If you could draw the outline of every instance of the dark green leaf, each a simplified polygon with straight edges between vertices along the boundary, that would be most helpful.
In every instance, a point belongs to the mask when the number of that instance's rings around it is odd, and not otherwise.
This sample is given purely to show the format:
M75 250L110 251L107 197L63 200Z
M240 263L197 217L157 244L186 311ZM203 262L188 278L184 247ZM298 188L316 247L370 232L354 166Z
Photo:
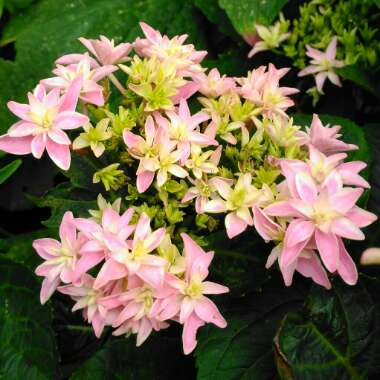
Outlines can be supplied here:
M89 217L88 209L97 209L97 204L93 193L85 192L81 190L73 189L70 184L64 183L49 191L47 194L40 198L32 196L28 196L38 207L47 207L51 208L51 217L42 223L49 228L56 229L58 228L61 222L63 215L66 211L72 211L75 217Z
M0 249L1 255L8 259L18 263L24 264L24 265L32 270L41 262L41 258L37 254L32 247L33 240L40 238L51 236L51 231L45 229L41 230L35 231L31 233L21 234L14 237L9 238L0 240Z
M179 335L173 338L165 337L163 332L150 337L142 346L137 348L135 345L134 335L128 338L112 338L102 349L97 352L72 374L69 380L162 380L186 378L192 378L193 367L191 357L186 357L182 352L181 341Z
M337 69L338 74L344 78L353 82L377 97L379 97L378 91L374 85L370 78L364 69L357 65L351 65L347 66Z
M248 0L244 1L238 0L219 0L219 4L226 12L237 32L243 35L254 32L255 30L254 25L255 23L269 25L272 23L288 0Z
M86 156L82 156L74 153L71 157L71 163L70 167L68 171L64 171L63 174L69 178L72 186L81 189L85 189L94 192L99 193L101 189L101 186L93 183L93 175L95 171L99 170L98 163L96 163Z
M262 288L262 293L255 293L249 296L250 306L243 307L247 297L239 299L239 306L231 309L224 314L228 323L226 329L220 329L210 324L199 332L198 346L195 353L198 370L198 380L248 380L252 379L259 380L268 380L273 378L276 373L272 343L279 322L288 311L299 307L302 296L294 289L286 289L281 282L275 286Z
M365 379L374 354L376 340L373 327L376 320L372 299L363 284L358 284L354 287L349 287L338 280L334 282L332 290L326 290L318 286L314 286L308 300L306 310L302 313L290 314L284 319L276 339L278 353L287 364L293 379L308 380L327 379L331 380L358 379Z
M0 169L0 184L4 183L18 168L22 163L22 161L21 159L17 159L8 164Z
M224 10L220 8L218 0L195 0L194 2L197 7L203 12L210 22L215 23L220 31L225 34L233 37L238 36Z
M62 54L85 51L76 38L82 36L93 38L103 34L118 41L131 40L141 33L138 22L143 20L151 24L162 32L171 35L183 33L189 33L189 41L195 43L197 48L204 48L203 36L201 30L191 17L194 5L189 1L155 0L115 0L111 1L97 0L83 0L59 1L42 0L27 9L26 12L12 18L5 28L2 40L3 45L9 42L16 41L16 60L12 62L0 59L0 132L5 132L15 119L5 107L6 102L11 99L23 102L26 98L26 93L35 87L39 80L50 76L54 61Z
M59 360L52 329L49 308L41 306L38 299L39 287L31 273L20 265L4 260L0 260L0 275L2 282L0 289L0 378L16 380L50 380L59 378L58 360Z

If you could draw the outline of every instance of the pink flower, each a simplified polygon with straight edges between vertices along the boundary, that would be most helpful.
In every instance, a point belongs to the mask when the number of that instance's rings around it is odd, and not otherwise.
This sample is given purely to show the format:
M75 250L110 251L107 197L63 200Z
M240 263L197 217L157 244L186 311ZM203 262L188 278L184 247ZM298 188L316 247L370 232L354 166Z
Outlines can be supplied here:
M74 79L80 77L83 79L80 91L80 99L84 102L100 106L104 105L103 87L97 83L97 82L113 72L117 70L117 66L107 65L100 67L98 65L94 68L93 62L87 52L81 56L80 62L75 63L71 63L66 66L57 63L57 67L52 72L57 76L55 77L44 79L40 82L50 88L56 88L63 91L67 91ZM59 58L58 62L64 60L66 56Z
M101 35L98 39L87 39L82 37L78 39L96 58L102 65L112 65L125 62L130 58L127 57L131 50L133 46L129 43L122 43L116 46L115 47L114 40L109 40L106 36Z
M236 80L242 87L238 88L238 92L242 97L251 101L256 105L260 107L263 114L269 117L274 114L278 114L286 118L289 118L285 112L288 108L294 105L294 101L287 97L300 91L298 89L287 87L280 87L279 84L280 79L290 70L287 68L277 69L273 64L269 64L269 68L266 73L266 66L262 66L248 73L247 78L236 78Z
M96 279L94 286L98 289L111 281L123 278L127 276L136 275L153 287L158 287L162 286L165 272L165 268L167 265L167 261L159 256L151 254L160 244L165 235L165 229L161 228L153 232L151 230L149 217L144 213L142 213L137 223L133 238L133 240L125 240L113 235L109 235L105 237L105 242L110 252L109 257L103 265Z
M180 178L185 178L188 174L186 170L176 163L181 159L182 152L178 150L174 150L177 145L175 141L170 140L167 132L163 127L155 128L153 119L150 115L146 120L145 129L145 141L141 136L136 135L125 129L123 133L124 141L128 147L128 151L132 156L140 161L136 174L137 178L136 182L137 188L140 193L145 192L153 182L156 171L157 173L157 184L160 188L168 179L169 173Z
M199 92L204 95L208 97L218 97L230 91L235 90L236 86L235 80L232 78L226 77L226 75L221 76L217 68L213 68L207 75L203 73L199 73L193 76L194 80L199 86Z
M59 230L60 241L48 238L37 239L33 243L33 247L42 258L46 261L37 267L35 273L39 276L44 276L40 296L41 303L44 304L51 296L61 282L68 283L73 281L73 274L79 255L79 250L86 240L83 236L77 235L73 216L71 212L67 211L64 215Z
M8 108L22 120L10 127L7 134L0 137L0 149L10 153L20 155L32 153L35 158L40 159L46 148L48 154L57 166L66 171L70 166L71 159L69 146L71 142L64 130L74 129L84 125L88 122L87 116L75 112L80 89L82 83L82 79L79 75L68 87L65 96L59 97L59 90L55 89L46 93L44 85L38 85L35 89L33 93L28 93L29 104L23 104L12 101L8 103Z
M214 204L215 208L213 208L214 212L221 212L225 210L224 205L221 205L219 201L215 204L209 202L212 200L219 200L216 184L219 181L225 181L227 185L231 186L233 184L233 180L225 178L219 177L214 177L209 179L194 179L189 178L189 180L194 186L190 187L180 202L185 203L191 201L189 200L195 199L195 209L198 214L202 214L206 212L206 206L210 210Z
M331 127L328 125L324 126L319 118L317 114L313 114L313 117L310 129L307 129L308 135L308 143L311 144L321 152L327 155L334 153L355 150L359 147L353 144L348 144L340 140L341 134L338 133L342 127L338 125L335 125Z
M139 278L135 276L128 276L128 290L124 292L106 297L101 300L101 304L109 310L119 309L116 317L113 322L113 327L118 327L112 335L121 335L131 333L137 334L136 346L140 346L148 337L153 330L158 331L169 326L169 324L159 320L151 315L151 312L154 307L157 298L165 296L173 290L166 287L160 288L153 288L146 284Z
M342 239L363 240L364 236L360 229L370 224L377 219L375 215L355 206L364 189L343 187L340 177L334 173L330 174L321 186L317 185L310 175L302 171L294 176L294 186L288 186L291 196L290 200L277 202L269 206L265 210L266 214L270 216L289 217L293 218L286 230L283 249L280 260L280 268L285 268L294 263L305 247L309 244L315 245L327 270L331 272L337 271L346 283L355 284L357 280L357 273L355 265L345 248Z
M193 143L204 146L207 145L217 145L218 143L207 135L199 132L199 124L209 119L211 117L205 112L199 112L192 116L185 99L181 99L178 112L170 111L166 112L170 120L170 122L159 114L155 114L157 124L163 128L168 134L170 139L176 143L178 151L181 153L180 157L182 165L189 157L191 150L191 144Z
M116 282L111 283L107 286L99 290L94 288L94 278L88 274L84 274L82 278L82 282L76 286L74 285L68 285L59 287L58 290L62 293L71 296L76 302L71 311L83 310L83 316L88 322L92 324L95 334L99 338L101 335L105 326L112 324L118 313L108 311L100 302L101 299L114 293L120 293L120 284Z
M106 239L111 239L115 237L123 241L127 239L135 229L135 225L129 224L134 211L131 207L120 216L115 210L109 207L104 209L102 214L101 225L100 225L95 221L90 219L78 218L75 219L75 224L77 228L89 240L80 249L81 256L76 265L74 273L74 279L78 279L87 271L97 265L110 255L110 251L108 246L106 243Z
M203 71L199 64L208 53L205 51L196 51L192 44L182 45L188 36L186 35L176 36L170 40L167 35L162 36L160 32L154 29L145 23L140 21L140 26L146 38L146 39L137 38L133 44L133 46L138 55L145 57L149 57L156 56L160 61L169 60L175 63L177 68L183 71L183 74L191 75L193 73Z
M156 308L155 312L160 320L172 319L178 316L180 323L184 325L182 338L185 355L191 353L197 344L196 339L197 329L207 323L212 323L221 328L226 327L227 323L220 313L215 304L205 295L212 294L221 294L230 291L227 287L211 282L205 280L208 275L208 268L214 256L213 252L205 252L186 234L182 232L181 236L184 243L184 254L186 265L185 278L181 279L172 275L167 275L166 283L178 291L176 293L162 300L160 306Z
M325 52L322 52L307 45L306 46L307 50L306 55L312 58L311 64L304 69L299 72L297 76L315 75L315 79L318 91L323 94L323 87L324 83L327 78L334 84L337 86L341 86L340 80L334 69L336 68L340 68L344 66L344 62L335 59L336 55L337 42L337 38L338 37L334 36L328 46Z
M341 180L344 185L356 186L366 188L370 187L369 183L361 177L358 173L367 166L364 162L358 161L353 161L344 163L343 160L348 156L344 153L339 153L327 156L322 153L312 145L309 145L309 159L305 162L298 160L290 160L284 159L280 160L281 170L288 180L287 185L294 188L295 184L294 179L296 174L302 171L310 174L318 184L322 184L330 174L334 172L337 175L339 175Z
M210 200L205 206L205 211L211 213L228 212L225 218L225 223L227 235L231 239L246 230L248 225L253 225L253 221L250 209L252 208L254 204L259 204L265 199L264 190L259 190L252 185L252 177L250 173L245 173L240 176L235 185L234 188L224 180L214 178L213 184L222 198L214 199Z

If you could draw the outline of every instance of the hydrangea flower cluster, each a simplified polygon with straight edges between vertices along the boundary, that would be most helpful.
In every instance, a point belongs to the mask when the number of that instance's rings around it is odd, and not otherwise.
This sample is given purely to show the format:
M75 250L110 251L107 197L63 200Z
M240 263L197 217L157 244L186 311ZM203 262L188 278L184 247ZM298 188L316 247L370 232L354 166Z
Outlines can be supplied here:
M79 39L90 53L66 55L58 59L54 77L43 80L28 97L29 104L9 102L8 108L22 120L12 126L6 135L0 137L0 149L16 154L32 154L39 159L45 149L55 163L64 171L70 167L71 148L91 158L100 168L93 174L93 183L103 183L106 192L98 197L99 210L89 210L90 216L75 217L70 210L65 213L60 226L59 241L49 238L37 239L32 246L45 261L36 270L36 274L43 277L40 302L45 303L56 290L70 296L75 302L73 310L82 310L83 316L93 327L96 335L100 336L105 326L113 326L115 335L137 333L137 345L142 344L152 331L168 327L170 320L182 324L184 353L189 353L196 347L196 331L207 322L222 328L227 324L215 304L206 296L228 292L228 287L206 280L214 254L200 247L207 244L207 234L223 228L230 240L250 228L247 234L256 232L266 241L275 243L267 261L267 268L277 262L287 286L291 285L295 271L327 288L331 287L327 273L338 274L347 283L353 285L357 280L356 267L345 247L344 239L358 240L365 239L361 229L374 221L377 217L355 205L368 184L359 174L366 164L358 161L346 162L347 152L358 148L340 140L339 126L324 126L316 114L309 128L303 129L293 123L286 111L295 104L289 96L298 92L295 88L281 87L280 81L289 69L262 66L249 72L246 77L234 78L223 75L215 68L208 72L200 64L206 53L185 42L186 36L168 37L141 22L144 38L137 38L134 42L117 45L102 35L99 40ZM81 128L72 144L64 130ZM117 111L110 96L113 89L120 91Z

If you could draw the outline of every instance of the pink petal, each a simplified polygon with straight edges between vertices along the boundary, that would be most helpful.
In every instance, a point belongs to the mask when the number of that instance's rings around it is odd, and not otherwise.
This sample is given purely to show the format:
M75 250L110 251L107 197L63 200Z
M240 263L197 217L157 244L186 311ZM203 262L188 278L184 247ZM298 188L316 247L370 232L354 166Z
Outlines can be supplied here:
M11 137L6 134L7 135L0 136L0 150L13 154L18 155L22 155L31 153L31 145L33 138L33 136L20 137Z
M40 296L40 300L41 304L45 304L46 303L57 288L60 282L60 278L58 277L51 281L50 281L46 278L43 280L41 288Z
M48 134L49 138L55 142L55 143L65 145L70 145L71 143L70 139L69 138L66 134L65 132L64 132L60 129L55 128L51 128L48 132Z
M203 294L221 294L229 292L229 291L228 287L212 282L208 281L204 281L202 284L203 288Z
M326 268L331 272L335 272L337 269L339 261L339 250L338 239L334 234L330 233L325 233L318 229L317 228L315 234L316 244L322 260Z
M46 148L48 153L50 157L56 165L60 168L64 170L68 170L70 166L71 160L71 158L69 146L55 143L52 139L47 139Z
M82 114L72 111L64 111L60 113L59 113L55 119L54 122L54 127L57 129L75 129L84 125L89 122L89 121L88 117Z
M197 331L200 327L204 325L205 323L193 313L186 321L184 325L182 336L183 346L184 352L186 355L192 352L195 348L197 344L196 337Z
M147 171L143 171L137 175L137 178L136 183L138 192L141 193L145 192L150 186L152 183L154 178L155 172Z
M41 238L43 239L38 239L33 241L33 248L37 251L38 255L42 257L43 259L48 260L56 256L61 247L61 245L57 240L49 238Z
M246 230L247 226L247 223L236 215L236 213L232 212L228 214L227 214L225 218L225 225L227 234L230 239L231 239Z
M227 325L227 323L220 313L218 309L214 303L207 297L203 297L195 302L194 306L194 310L198 317L202 320L208 323L212 323L221 328L225 328Z
M128 271L124 265L112 259L108 259L103 265L101 269L98 274L94 283L94 289L98 289L105 285L110 281L119 279L123 278L127 275Z
M305 173L300 173L296 174L295 179L296 187L298 194L303 201L312 203L313 202L314 202L317 197L317 188L314 181L309 174Z
M300 257L298 260L296 270L304 276L312 279L316 283L326 288L327 289L331 289L331 284L325 271L323 267L316 254L313 253L311 258L306 258Z
M358 273L355 264L345 248L343 241L339 238L339 264L337 270L342 279L349 285L356 285L358 278Z
M357 227L362 228L367 226L371 224L377 220L378 218L376 215L372 213L360 208L356 206L354 206L346 215L346 217L352 221Z
M71 83L69 87L67 89L66 93L62 98L59 110L60 113L64 111L74 111L76 108L80 92L82 87L83 81L83 80L82 76L77 76Z
M32 123L21 121L18 122L12 125L8 131L8 136L13 137L22 137L31 135L36 129L36 125Z
M347 218L342 217L334 220L331 225L331 231L335 234L341 237L353 240L364 240L365 238L364 234L363 233L352 221Z
M10 111L20 118L20 119L28 121L31 121L30 116L30 105L18 103L18 102L11 101L7 103L7 105Z
M37 134L33 139L31 143L31 149L32 153L35 158L40 159L45 149L46 145L46 135L44 134Z
M314 223L310 221L301 220L299 219L294 219L288 226L286 231L285 240L285 246L290 247L295 245L301 242L308 241L313 234L315 230Z

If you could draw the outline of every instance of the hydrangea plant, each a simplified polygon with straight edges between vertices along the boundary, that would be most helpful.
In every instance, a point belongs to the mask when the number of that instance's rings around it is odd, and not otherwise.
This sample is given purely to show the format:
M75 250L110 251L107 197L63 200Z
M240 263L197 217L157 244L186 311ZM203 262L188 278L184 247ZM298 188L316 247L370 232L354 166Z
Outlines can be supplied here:
M118 45L102 35L98 40L79 38L89 52L68 54L57 59L53 77L42 80L28 96L28 104L9 101L8 107L19 119L0 139L0 149L16 155L31 154L39 160L45 151L60 169L69 171L72 154L90 158L97 167L89 181L103 186L103 193L97 196L98 209L89 208L86 215L74 215L70 210L64 213L59 229L59 240L45 236L34 241L33 247L44 261L34 271L43 278L40 295L41 303L45 303L57 291L74 299L73 311L81 310L84 319L91 324L98 338L106 326L111 326L114 335L137 334L136 345L140 346L152 332L167 328L174 323L182 325L183 350L186 355L196 349L198 328L210 323L224 329L228 323L209 296L228 293L228 287L207 279L216 253L204 249L209 232L218 230L232 240L244 233L258 235L273 246L265 267L277 266L281 271L285 285L290 287L295 271L330 290L332 276L340 276L348 285L355 285L358 279L357 269L350 255L347 240L364 240L362 229L375 221L376 216L357 205L368 183L360 174L367 163L348 159L347 153L359 147L341 140L340 125L324 125L316 114L307 128L296 125L288 112L295 102L290 98L299 90L279 84L289 69L261 66L252 70L244 77L227 77L214 68L208 71L201 65L207 51L199 51L191 44L186 44L186 34L170 38L142 22L143 37ZM324 55L311 47L308 53L315 61L308 72L320 73L326 59L335 59L336 42L334 38ZM320 76L319 83L326 78L337 81L333 73Z

